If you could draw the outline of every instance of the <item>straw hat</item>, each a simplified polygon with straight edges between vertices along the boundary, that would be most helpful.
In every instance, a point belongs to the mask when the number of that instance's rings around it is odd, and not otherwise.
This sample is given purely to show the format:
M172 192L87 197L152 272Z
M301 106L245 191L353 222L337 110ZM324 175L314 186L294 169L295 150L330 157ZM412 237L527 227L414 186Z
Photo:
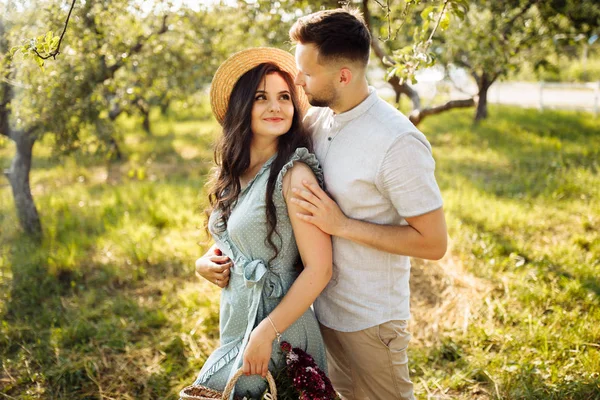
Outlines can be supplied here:
M240 77L245 73L262 63L272 63L291 75L292 79L296 78L297 72L296 64L294 58L290 53L276 48L262 47L256 47L243 50L232 55L224 62L223 62L214 75L210 90L210 98L212 111L219 123L222 124L227 110L232 90ZM308 100L304 92L301 88L297 88L297 95L301 112L304 114L309 106Z

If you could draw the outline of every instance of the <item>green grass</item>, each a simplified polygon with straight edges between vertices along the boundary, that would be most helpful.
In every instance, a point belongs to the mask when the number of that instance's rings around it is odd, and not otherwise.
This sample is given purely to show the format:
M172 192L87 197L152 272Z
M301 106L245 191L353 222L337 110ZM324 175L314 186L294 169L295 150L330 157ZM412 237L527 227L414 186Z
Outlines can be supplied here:
M478 309L477 317L466 333L450 332L438 349L419 349L413 363L416 379L423 379L425 386L448 388L470 399L469 389L483 383L491 397L510 399L600 399L600 234L600 121L587 114L537 111L503 107L491 109L492 117L474 128L471 124L472 111L460 111L424 121L422 128L432 143L437 163L437 176L444 197L453 254L461 260L467 271L490 282L496 289L480 304L472 305Z
M52 155L49 137L37 145L31 183L44 228L44 241L40 246L23 238L17 223L10 190L4 177L0 182L0 394L7 398L30 399L176 399L180 387L189 384L218 341L218 291L194 278L193 262L206 248L203 226L204 184L212 160L212 144L218 129L202 109L197 119L193 112L165 117L153 114L153 136L147 136L133 118L119 121L126 161L109 163L100 157L76 155L60 160ZM585 114L493 107L490 119L473 128L472 110L456 111L426 119L421 127L433 145L452 244L452 256L460 261L467 272L487 282L493 290L482 300L471 305L475 314L466 331L448 331L432 346L411 346L411 371L419 398L436 398L561 399L600 399L600 149L600 120ZM8 168L14 149L12 143L0 142L0 168Z

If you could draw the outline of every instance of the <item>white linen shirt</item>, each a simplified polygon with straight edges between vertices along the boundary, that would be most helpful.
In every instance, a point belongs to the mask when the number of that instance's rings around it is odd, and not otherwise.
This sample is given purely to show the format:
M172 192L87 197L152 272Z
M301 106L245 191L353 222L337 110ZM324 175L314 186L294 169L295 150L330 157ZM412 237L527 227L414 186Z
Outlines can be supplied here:
M434 176L435 162L432 156L430 144L422 133L401 113L378 96L374 88L370 87L368 97L355 108L337 115L329 108L311 108L304 119L305 126L312 131L316 155L324 171L325 189L349 218L385 225L407 225L405 218L422 215L442 207L442 198ZM314 307L319 322L327 327L344 332L358 331L393 320L405 320L410 318L409 289L410 257L385 252L339 237L333 237L333 278L315 302Z

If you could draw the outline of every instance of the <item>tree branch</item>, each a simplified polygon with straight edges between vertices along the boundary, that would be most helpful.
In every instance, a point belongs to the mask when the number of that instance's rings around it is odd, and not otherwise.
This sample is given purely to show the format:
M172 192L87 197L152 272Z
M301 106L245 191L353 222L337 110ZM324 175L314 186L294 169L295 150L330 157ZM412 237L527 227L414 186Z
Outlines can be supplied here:
M377 38L373 35L371 22L370 19L370 11L368 5L368 0L363 0L363 14L367 28L371 34L371 46L376 55L384 67L389 67L395 65L396 63L386 52L381 46ZM396 93L396 102L399 102L400 94L404 94L411 99L413 105L413 109L420 109L420 98L417 92L405 83L400 83L400 79L396 76L392 76L388 81Z
M442 105L434 107L422 109L423 110L413 110L409 116L410 121L415 125L418 125L424 118L428 116L438 114L447 111L451 109L460 108L467 108L474 107L476 103L474 97L469 99L459 100L452 100Z
M505 28L502 35L503 35L504 40L507 40L508 35L510 31L517 19L524 15L531 7L532 6L538 2L537 0L529 0L529 2L516 14L506 23Z
M64 28L59 40L56 50L52 52L47 56L42 56L38 53L36 48L33 48L33 50L38 57L44 60L53 57L53 59L56 59L56 56L60 54L60 46L61 44L67 28L72 11L77 0L73 0L67 17L65 23Z
M432 40L434 35L440 24L442 19L449 0L445 0L443 4L443 6L439 16L438 17L436 24L429 37L427 42L430 43L431 43Z
M167 19L167 15L164 15L162 21L161 27L156 33L152 33L145 37L138 38L137 43L129 50L129 54L134 54L139 53L150 37L154 35L160 35L165 33L169 29L166 23ZM116 71L124 65L125 61L124 59L121 59L116 63L107 68L108 74L105 79L113 76Z
M378 42L374 37L371 22L371 18L370 11L368 5L368 0L363 0L363 15L367 28L371 34L371 45L375 53L379 59L383 61L384 65L390 66L394 65L394 61L390 58L380 46Z

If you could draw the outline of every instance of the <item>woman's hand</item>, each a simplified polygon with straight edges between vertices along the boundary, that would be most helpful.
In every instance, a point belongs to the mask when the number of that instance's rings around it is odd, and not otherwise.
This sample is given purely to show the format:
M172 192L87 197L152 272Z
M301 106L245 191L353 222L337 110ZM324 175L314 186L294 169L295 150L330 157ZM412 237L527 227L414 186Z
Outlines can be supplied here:
M262 377L266 377L271 357L273 342L276 337L275 331L266 319L265 319L253 330L251 334L243 356L243 369L245 375L261 375Z
M195 262L196 275L203 278L216 285L222 288L226 287L229 281L230 269L232 265L231 261L227 256L223 256L220 250L214 245L209 251Z

